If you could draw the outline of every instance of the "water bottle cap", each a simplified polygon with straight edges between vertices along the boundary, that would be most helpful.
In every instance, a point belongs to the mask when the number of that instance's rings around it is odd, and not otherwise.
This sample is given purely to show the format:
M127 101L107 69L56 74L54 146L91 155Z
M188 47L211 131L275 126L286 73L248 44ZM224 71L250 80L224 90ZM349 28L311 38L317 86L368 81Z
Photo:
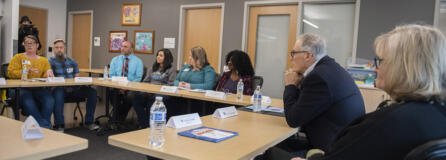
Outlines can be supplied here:
M156 100L161 101L162 101L163 97L159 96L156 96Z

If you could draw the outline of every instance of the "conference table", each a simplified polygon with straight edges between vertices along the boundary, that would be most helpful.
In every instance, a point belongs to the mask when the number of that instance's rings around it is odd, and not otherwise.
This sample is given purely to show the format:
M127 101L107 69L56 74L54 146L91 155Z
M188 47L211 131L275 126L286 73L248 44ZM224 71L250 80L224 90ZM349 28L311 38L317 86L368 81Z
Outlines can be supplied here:
M90 68L79 68L79 72L82 72L89 73L90 77L92 73L97 74L103 74L104 70L105 69Z
M238 132L238 135L229 139L216 143L178 135L177 133L185 130L194 128L199 126L183 128L185 129L176 129L168 127L165 128L165 144L158 148L150 147L148 138L150 129L145 129L109 136L109 144L118 147L154 157L165 159L176 159L180 160L184 159L205 160L214 159L212 160L227 159L249 159L262 153L269 148L277 144L296 133L299 129L295 128L290 128L287 124L284 117L275 116L243 111L238 111L239 115L223 119L213 118L212 115L201 117L202 122L202 126Z
M296 133L298 129L289 127L283 117L262 114L238 110L239 115L234 117L223 119L212 118L212 115L201 117L204 126L238 132L238 136L229 139L218 143L209 142L180 136L175 133L185 130L178 129L166 128L166 142L162 148L151 148L148 144L148 138L149 130L145 129L116 135L109 137L109 144L140 153L166 159L248 159L265 151L266 149L275 145ZM242 100L237 100L235 94L229 94L223 99L214 98L205 96L205 93L200 93L187 90L180 90L176 93L164 92L161 91L162 85L156 85L148 83L134 82L129 82L125 83L108 80L104 80L101 78L92 78L92 82L77 82L73 79L65 79L65 82L32 82L17 80L6 80L6 84L0 85L0 88L16 88L39 87L71 86L86 85L94 85L109 88L114 88L180 97L243 106L252 105L251 96L244 96ZM271 106L283 108L283 103L281 99L271 98ZM18 114L18 108L15 106L14 112ZM0 136L4 138L9 136ZM3 127L1 131L5 131Z
M22 139L21 127L24 123L22 122L1 116L0 117L0 159L43 159L77 151L89 148L88 147L88 140L51 130L42 128L42 130L44 137L43 139L25 140Z
M42 87L48 87L69 86L92 85L100 86L109 88L113 88L151 93L158 94L167 95L192 99L222 103L241 106L252 105L251 96L244 95L242 100L238 100L235 94L231 94L227 95L225 99L221 99L209 97L205 96L205 94L191 91L187 90L180 90L177 93L163 92L161 90L162 85L157 85L148 83L134 82L122 83L109 80L102 80L102 78L92 78L92 82L77 82L73 79L65 79L65 82L45 82L37 81L29 82L31 81L11 80L6 80L6 84L0 84L0 88L19 88ZM283 108L283 102L281 99L271 98L271 102L270 106L279 107ZM16 119L18 119L19 115L17 106L13 106L14 114ZM18 92L16 92L16 96L19 96ZM18 104L18 102L15 103Z

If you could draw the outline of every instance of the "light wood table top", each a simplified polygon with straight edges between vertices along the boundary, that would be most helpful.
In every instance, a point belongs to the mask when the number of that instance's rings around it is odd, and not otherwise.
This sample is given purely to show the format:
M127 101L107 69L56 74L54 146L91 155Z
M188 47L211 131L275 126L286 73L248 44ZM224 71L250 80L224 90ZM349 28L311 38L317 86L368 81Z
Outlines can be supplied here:
M298 129L289 127L283 117L274 116L255 113L242 111L238 111L239 115L225 119L220 119L212 118L212 115L201 117L203 126L238 132L238 136L216 143L177 135L177 132L183 131L187 129L196 128L192 127L177 130L172 128L166 127L165 132L165 144L159 148L152 148L149 144L148 136L150 131L146 129L115 135L108 137L109 144L122 148L143 154L165 159L186 159L207 160L211 159L215 160L222 159L249 159L261 153L270 147L275 145L296 133Z
M131 82L128 84L121 84L117 82L113 82L109 80L101 80L98 78L93 78L93 82L74 82L74 79L65 79L65 83L60 83L40 82L38 81L32 82L17 80L6 80L6 85L0 85L0 88L8 88L31 87L41 87L64 86L91 85L95 85L100 86L128 90L143 92L181 97L200 100L216 102L244 106L252 104L251 100L251 96L245 95L242 101L236 99L236 95L234 94L227 95L226 99L219 99L208 97L203 93L194 92L180 89L178 93L174 93L160 92L162 85L158 85L147 83L135 82ZM283 108L283 103L282 99L271 98L271 106Z
M99 78L93 78L93 84L96 85L101 86L121 89L128 90L144 92L158 94L174 96L200 100L224 103L235 105L241 105L243 106L252 104L251 100L251 96L245 94L242 101L236 99L236 94L231 94L226 97L226 99L219 99L208 97L203 93L194 92L186 90L182 90L180 89L178 93L174 93L160 92L162 85L158 85L147 83L131 82L127 85L116 82L100 80ZM283 108L283 103L282 99L271 98L271 106Z
M61 86L67 86L86 85L91 85L94 83L88 82L74 82L74 79L65 79L65 83L54 83L37 81L30 82L32 81L11 80L6 80L6 84L4 85L0 85L0 88L18 88L37 87L42 87Z
M24 123L19 121L0 116L0 159L42 159L56 156L76 151L82 150L88 148L88 140L81 138L46 129L42 128L42 130L44 137L43 139L30 140L26 140L26 141L22 139L21 127Z
M79 72L92 73L99 74L103 74L104 73L104 69L96 69L98 68L94 69L93 68L91 69L85 68L81 68L80 67Z

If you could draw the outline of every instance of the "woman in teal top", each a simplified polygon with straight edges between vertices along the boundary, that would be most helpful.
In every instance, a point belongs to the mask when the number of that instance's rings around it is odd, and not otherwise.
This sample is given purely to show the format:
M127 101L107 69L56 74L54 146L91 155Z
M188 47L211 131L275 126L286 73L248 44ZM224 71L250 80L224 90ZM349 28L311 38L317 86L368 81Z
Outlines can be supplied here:
M189 57L189 63L184 65L181 69L176 78L174 82L175 86L192 89L197 89L212 90L216 80L216 73L214 69L209 65L204 48L198 46L191 49L191 53Z

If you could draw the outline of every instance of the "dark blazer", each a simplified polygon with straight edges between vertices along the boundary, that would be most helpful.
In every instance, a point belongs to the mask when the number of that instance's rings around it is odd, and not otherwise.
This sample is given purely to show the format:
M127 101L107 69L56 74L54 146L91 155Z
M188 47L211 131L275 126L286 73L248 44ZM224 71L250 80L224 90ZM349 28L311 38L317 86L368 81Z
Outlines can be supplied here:
M381 109L361 117L355 120L344 129L340 133L336 138L328 151L323 158L315 158L316 159L339 160L401 160L414 148L429 141L444 138L446 137L446 106L437 103L431 104L427 102L419 102L414 101L401 104L395 104Z
M360 91L347 71L343 68L330 57L325 56L317 63L313 70L303 79L299 88L294 85L286 85L283 97L286 121L290 127L297 127L301 126L303 130L306 134L312 148L317 148L326 151L328 147L340 130L345 127L356 118L365 114L365 109L363 100Z

